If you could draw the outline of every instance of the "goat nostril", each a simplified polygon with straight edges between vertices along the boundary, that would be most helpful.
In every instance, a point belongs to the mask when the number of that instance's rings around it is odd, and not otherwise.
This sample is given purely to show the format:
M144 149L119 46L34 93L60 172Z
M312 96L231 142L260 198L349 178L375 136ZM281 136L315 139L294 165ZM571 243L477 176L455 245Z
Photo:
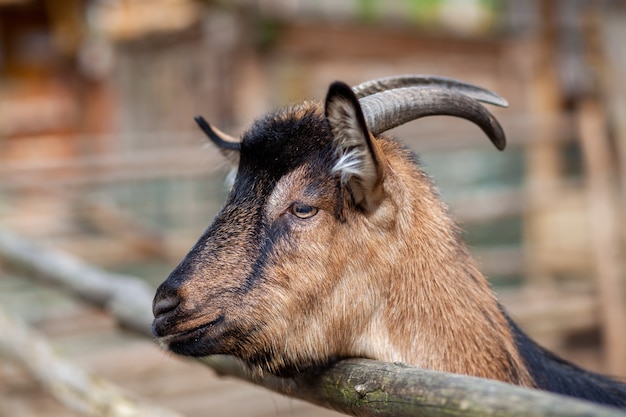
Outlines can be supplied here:
M167 296L169 297L162 298L155 302L153 306L153 313L154 317L159 317L157 316L163 315L175 309L180 303L180 298L176 296Z

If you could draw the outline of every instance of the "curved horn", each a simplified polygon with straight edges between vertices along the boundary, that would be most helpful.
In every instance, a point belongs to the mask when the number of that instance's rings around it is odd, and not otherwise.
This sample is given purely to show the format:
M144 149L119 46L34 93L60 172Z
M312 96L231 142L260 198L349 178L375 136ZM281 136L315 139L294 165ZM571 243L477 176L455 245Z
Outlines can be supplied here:
M240 141L235 138L228 135L213 127L201 116L196 116L194 119L198 125L209 138L212 142L213 141L219 148L240 151Z
M409 74L405 75L386 77L364 82L351 88L359 99L377 93L397 88L412 87L437 87L452 91L462 93L476 100L501 107L508 107L508 102L501 96L493 92L483 88L451 78L429 75L422 75Z
M502 127L493 115L475 99L457 91L432 87L409 87L407 88L398 88L366 96L359 100L368 128L375 135L421 117L437 115L446 115L464 118L478 125L490 139L497 149L503 150L507 142Z

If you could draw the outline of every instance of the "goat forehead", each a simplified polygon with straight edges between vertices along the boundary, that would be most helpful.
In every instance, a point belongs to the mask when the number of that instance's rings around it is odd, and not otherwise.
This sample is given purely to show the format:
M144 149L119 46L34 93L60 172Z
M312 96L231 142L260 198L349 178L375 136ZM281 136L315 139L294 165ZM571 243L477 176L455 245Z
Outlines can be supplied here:
M333 157L332 148L332 137L326 121L318 105L307 103L280 110L256 121L243 137L241 149L239 170L248 175L262 176L275 182L281 177L305 163L320 165L328 165Z
M279 182L297 171L306 173L299 178L305 177L313 184L331 170L335 157L332 146L332 137L326 121L319 107L314 104L306 103L300 105L280 110L255 122L249 130L244 134L241 145L239 168L231 193L219 218L230 220L215 225L232 223L235 218L239 219L236 224L246 223L258 230L264 227L264 215L268 202Z

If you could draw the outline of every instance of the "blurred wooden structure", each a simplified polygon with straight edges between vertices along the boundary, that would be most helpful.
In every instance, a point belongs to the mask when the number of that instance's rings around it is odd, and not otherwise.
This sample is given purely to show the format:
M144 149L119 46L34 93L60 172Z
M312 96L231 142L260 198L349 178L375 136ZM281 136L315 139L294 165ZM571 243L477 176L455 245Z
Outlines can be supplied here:
M588 224L586 253L591 265L591 275L595 276L593 291L598 300L598 313L603 333L605 354L611 371L619 375L626 375L626 310L623 306L626 268L623 258L626 229L620 223L619 213L626 208L618 197L620 177L616 166L620 161L613 157L613 146L609 131L610 127L606 109L607 96L611 87L601 84L608 70L606 56L617 52L606 49L602 36L602 10L597 6L580 2L562 2L542 1L540 30L542 42L538 47L538 63L544 71L535 71L534 83L537 112L547 114L564 113L569 119L574 131L568 132L576 141L581 153L584 179L582 186L583 191L575 197L584 208L578 210L579 222ZM531 250L540 254L529 257L532 285L557 287L559 275L568 273L568 265L556 265L551 260L551 255L558 251L562 237L551 228L551 219L562 214L563 195L573 197L572 191L563 186L563 149L548 141L539 141L529 148L529 165L528 176L530 189L542 190L550 194L548 198L534 194L530 195L538 212L531 213L526 223ZM552 136L565 134L559 130L538 132ZM569 249L566 241L563 249Z
M196 113L235 134L264 112L289 102L323 97L330 82L338 78L350 83L397 73L431 73L459 78L495 90L510 100L510 109L494 111L505 127L510 145L504 154L496 154L477 128L449 118L420 121L398 128L395 133L416 150L460 221L487 275L504 288L502 297L524 328L547 347L560 351L582 335L593 341L599 329L605 330L606 362L599 369L626 376L625 333L623 305L626 186L626 129L621 116L626 102L624 53L620 53L626 9L618 2L585 2L537 0L535 22L506 32L496 21L471 34L432 29L423 30L400 18L372 20L371 11L343 11L338 18L321 7L311 16L281 5L290 3L244 0L232 8L184 1L153 7L149 14L138 0L127 8L90 9L96 23L75 18L98 1L0 1L0 224L70 251L97 264L113 267L153 260L174 265L221 206L225 165L213 149L199 152L204 139L191 120ZM527 2L507 2L512 9ZM159 13L173 17L166 25ZM164 277L152 277L154 285Z

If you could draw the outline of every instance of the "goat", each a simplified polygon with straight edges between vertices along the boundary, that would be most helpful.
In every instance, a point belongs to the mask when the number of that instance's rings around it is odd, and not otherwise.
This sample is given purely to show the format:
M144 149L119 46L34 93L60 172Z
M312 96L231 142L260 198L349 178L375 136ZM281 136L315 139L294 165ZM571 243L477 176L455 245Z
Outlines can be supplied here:
M479 101L506 107L506 101L495 93L460 81L435 76L400 76L374 80L352 88L341 82L331 84L324 103L306 102L274 112L256 121L240 141L218 130L199 117L195 120L228 159L238 164L237 176L223 208L189 253L158 288L153 305L153 333L162 346L180 355L233 354L260 372L286 376L348 356L405 363L431 369L494 379L622 407L626 406L626 386L607 377L587 371L561 359L535 344L506 314L466 248L428 176L422 171L413 153L383 132L409 121L429 115L449 115L464 118L478 125L500 151L505 148L505 135L498 121Z

